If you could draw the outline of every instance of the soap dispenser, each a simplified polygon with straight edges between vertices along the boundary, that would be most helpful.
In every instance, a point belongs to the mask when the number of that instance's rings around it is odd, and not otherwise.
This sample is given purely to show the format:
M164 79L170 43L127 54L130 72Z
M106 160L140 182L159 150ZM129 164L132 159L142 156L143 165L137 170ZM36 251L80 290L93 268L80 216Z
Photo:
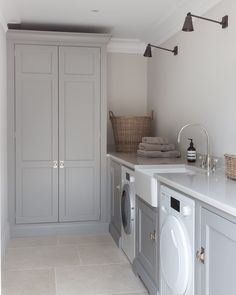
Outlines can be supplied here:
M197 158L196 154L196 150L193 143L193 139L189 138L190 142L190 145L188 149L187 150L187 161L192 163L196 162L196 158Z

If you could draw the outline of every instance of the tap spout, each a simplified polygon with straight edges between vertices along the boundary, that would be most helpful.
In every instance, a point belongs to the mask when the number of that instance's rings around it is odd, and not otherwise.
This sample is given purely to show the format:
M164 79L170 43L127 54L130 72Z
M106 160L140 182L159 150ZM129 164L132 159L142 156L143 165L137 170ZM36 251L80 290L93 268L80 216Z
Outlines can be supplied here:
M190 123L192 124L187 124L183 126L180 130L178 134L178 139L177 137L178 144L180 143L181 135L184 129L194 126L199 127L202 129L206 136L206 144L207 148L206 165L207 171L209 174L210 170L211 163L210 150L210 143L209 134L206 128L202 125L198 123Z

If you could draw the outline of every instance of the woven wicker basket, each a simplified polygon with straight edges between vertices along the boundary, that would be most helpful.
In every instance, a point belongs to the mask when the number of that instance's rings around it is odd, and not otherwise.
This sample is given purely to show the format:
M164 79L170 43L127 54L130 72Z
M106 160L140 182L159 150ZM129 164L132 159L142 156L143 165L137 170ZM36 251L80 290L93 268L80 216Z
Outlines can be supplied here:
M232 155L226 154L224 155L225 157L225 173L228 178L236 180L236 155Z
M151 135L151 122L153 119L153 111L151 116L115 116L112 111L109 111L109 115L111 122L113 130L114 137L116 149L116 151L121 152L126 152L130 153L132 152L136 152L138 148L138 145L141 141L143 137Z

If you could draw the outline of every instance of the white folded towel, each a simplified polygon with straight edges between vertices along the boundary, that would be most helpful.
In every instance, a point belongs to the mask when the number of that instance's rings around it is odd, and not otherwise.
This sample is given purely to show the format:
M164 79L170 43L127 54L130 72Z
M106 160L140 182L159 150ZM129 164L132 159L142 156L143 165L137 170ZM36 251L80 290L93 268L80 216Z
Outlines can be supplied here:
M139 148L140 150L153 151L171 151L175 150L175 145L173 144L153 144L145 143L141 143L139 144Z
M176 150L172 151L160 152L162 151L149 151L141 150L137 150L137 154L138 156L154 158L176 158L180 157L180 152Z
M142 140L143 143L158 144L167 144L169 143L167 139L166 138L158 137L143 137Z

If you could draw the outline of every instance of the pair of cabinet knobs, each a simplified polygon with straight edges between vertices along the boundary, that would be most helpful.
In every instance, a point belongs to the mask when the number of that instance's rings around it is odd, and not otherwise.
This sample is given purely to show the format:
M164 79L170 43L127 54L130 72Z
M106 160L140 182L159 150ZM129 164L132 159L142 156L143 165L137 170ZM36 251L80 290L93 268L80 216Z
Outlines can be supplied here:
M53 161L53 168L56 169L58 168L58 161ZM64 168L64 161L60 161L59 164L59 168Z

